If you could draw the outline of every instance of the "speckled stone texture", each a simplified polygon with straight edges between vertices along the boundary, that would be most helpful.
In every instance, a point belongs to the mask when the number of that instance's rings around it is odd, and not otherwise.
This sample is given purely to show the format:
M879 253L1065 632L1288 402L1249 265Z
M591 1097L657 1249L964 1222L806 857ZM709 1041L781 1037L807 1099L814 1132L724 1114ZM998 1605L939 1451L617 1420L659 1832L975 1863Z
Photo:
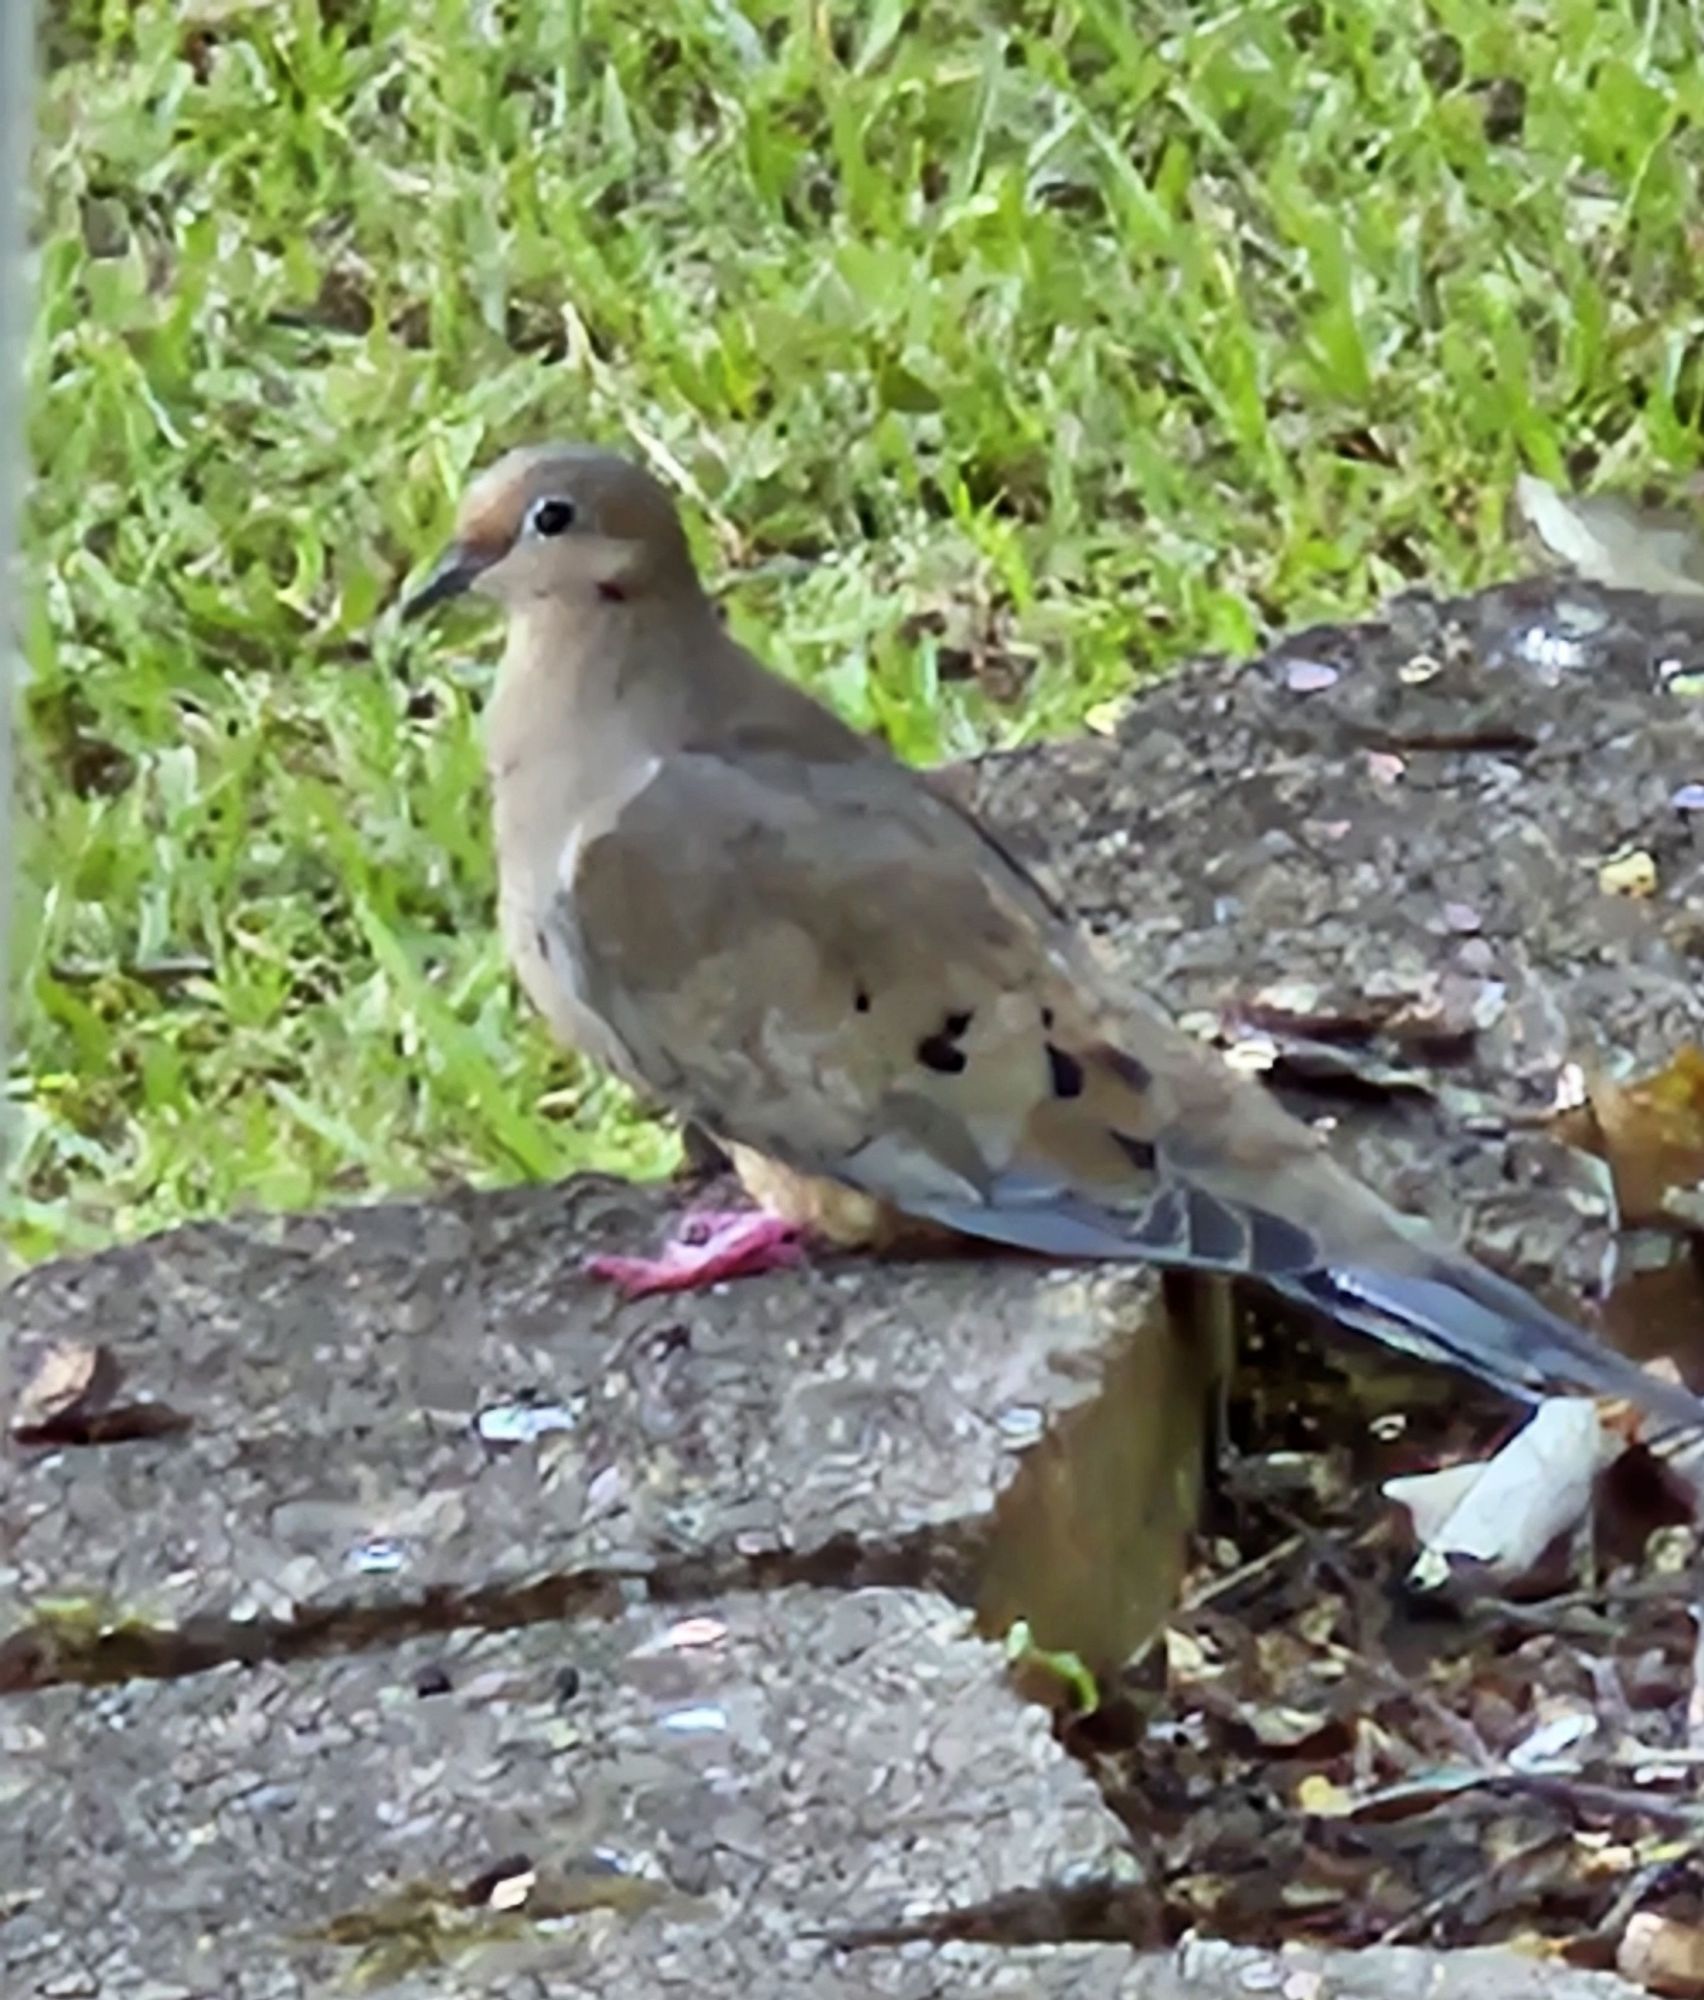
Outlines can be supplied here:
M901 1269L839 1260L689 1300L627 1303L577 1269L587 1249L653 1239L676 1197L588 1179L568 1186L182 1232L24 1280L9 1301L23 1354L66 1335L109 1342L123 1363L127 1396L158 1396L192 1421L180 1440L31 1455L14 1468L9 1596L96 1596L151 1622L181 1623L196 1615L288 1617L297 1606L373 1605L572 1572L638 1576L715 1552L736 1560L816 1548L844 1536L873 1549L925 1528L982 1522L1024 1442L1096 1387L1100 1359L1149 1294L1148 1278L973 1259ZM513 1442L515 1424L543 1411L565 1427Z
M28 1274L2 1305L20 1373L55 1339L109 1348L127 1401L159 1400L187 1420L182 1435L92 1448L13 1448L4 1470L0 1638L28 1631L48 1598L200 1637L194 1675L17 1692L0 1705L0 1993L245 2000L341 1991L362 1947L303 1936L423 1883L461 1889L521 1853L541 1872L660 1886L663 1900L509 1927L393 1984L396 1994L1033 1995L1605 1995L1618 1983L1496 1955L1140 1958L1115 1945L916 1945L838 1954L820 1936L1120 1870L1116 1824L931 1582L931 1561L967 1561L1025 1444L1087 1401L1154 1295L1147 1277L972 1259L898 1267L830 1259L711 1297L624 1304L577 1274L587 1251L649 1247L674 1196L587 1181L201 1229ZM1138 700L1112 734L988 760L958 779L1099 931L1114 962L1194 1030L1275 1062L1273 1080L1395 1198L1467 1233L1486 1255L1576 1306L1606 1280L1616 1223L1603 1175L1539 1127L1579 1062L1652 1071L1704 1028L1704 814L1675 803L1704 779L1704 615L1568 584L1525 584L1452 606L1412 597L1375 625L1301 635L1252 665L1204 664ZM1656 892L1641 900L1602 893L1599 869L1632 848L1652 857ZM318 1658L280 1645L306 1611L327 1619ZM21 1676L52 1679L52 1659L25 1647Z
M520 1855L542 1875L656 1885L663 1900L629 1914L605 1908L449 1952L453 1983L426 1977L403 1990L434 1993L922 1995L937 1990L926 1952L835 1954L820 1934L983 1899L1034 1879L1108 1867L1117 1840L1090 1779L1054 1747L1044 1716L1002 1690L998 1650L963 1637L963 1616L937 1598L881 1589L836 1595L794 1590L497 1635L463 1634L300 1667L225 1668L183 1680L45 1692L0 1710L7 1794L0 1816L0 1883L31 1898L0 1927L6 1994L183 1992L251 2000L294 2000L357 1968L360 1948L290 1940L420 1882L458 1890ZM1064 1966L1018 1987L992 1980L996 1952L960 1947L966 1991L1080 1991Z
M1020 1709L1000 1685L998 1654L962 1636L961 1618L935 1598L880 1589L835 1596L798 1589L670 1611L635 1604L618 1619L492 1635L462 1634L304 1666L227 1667L180 1681L47 1690L0 1710L0 1959L7 1994L145 2000L293 2000L376 1987L401 2000L482 1994L497 2000L594 2000L609 1993L812 2000L921 2000L988 1993L1038 2000L1153 2000L1262 1992L1407 2000L1615 2000L1624 1984L1495 1952L1270 1955L1194 1942L1173 1958L1089 1943L1010 1949L978 1942L840 1950L833 1934L988 1902L1017 1885L1104 1879L1121 1871L1109 1820L1087 1775L1057 1752L1040 1711ZM435 1939L417 1913L388 1941L371 1933L421 1888L434 1896ZM325 1933L356 1914L369 1919L365 1938L332 1943Z

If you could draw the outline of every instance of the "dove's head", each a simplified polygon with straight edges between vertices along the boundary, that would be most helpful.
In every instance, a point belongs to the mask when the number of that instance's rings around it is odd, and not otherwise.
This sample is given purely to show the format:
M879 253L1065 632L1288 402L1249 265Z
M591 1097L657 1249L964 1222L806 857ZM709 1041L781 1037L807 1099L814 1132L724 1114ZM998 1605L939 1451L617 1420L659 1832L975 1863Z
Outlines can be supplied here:
M695 571L673 498L659 482L634 462L586 445L563 444L511 450L476 478L460 504L453 541L419 587L401 606L404 619L415 618L451 597L473 589L515 610L534 600L621 602L639 594L693 585Z

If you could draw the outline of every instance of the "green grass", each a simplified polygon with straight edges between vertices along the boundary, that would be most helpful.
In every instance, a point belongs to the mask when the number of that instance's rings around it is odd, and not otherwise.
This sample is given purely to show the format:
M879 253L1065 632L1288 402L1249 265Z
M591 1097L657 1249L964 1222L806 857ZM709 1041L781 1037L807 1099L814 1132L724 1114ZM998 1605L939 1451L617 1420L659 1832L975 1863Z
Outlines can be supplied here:
M672 1142L550 1047L511 993L493 934L476 715L496 635L470 619L405 646L381 615L402 576L436 547L469 467L539 433L630 440L687 490L703 552L744 635L915 758L1048 731L1191 651L1247 648L1278 623L1353 613L1414 578L1464 586L1510 569L1504 502L1518 468L1577 483L1679 481L1697 466L1704 383L1704 88L1697 9L1656 0L1436 0L1429 10L1297 0L1205 10L1186 0L839 6L781 0L61 0L40 101L40 318L30 366L37 483L31 520L14 1189L7 1233L26 1256L196 1215L430 1183L664 1164Z

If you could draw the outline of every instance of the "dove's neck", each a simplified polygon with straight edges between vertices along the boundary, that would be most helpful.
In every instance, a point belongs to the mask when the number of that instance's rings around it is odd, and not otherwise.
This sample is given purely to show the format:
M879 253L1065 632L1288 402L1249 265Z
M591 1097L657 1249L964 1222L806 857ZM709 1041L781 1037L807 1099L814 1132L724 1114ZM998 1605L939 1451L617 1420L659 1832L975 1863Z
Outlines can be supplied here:
M546 600L511 611L507 642L487 720L488 758L497 787L542 766L574 795L594 796L619 783L634 763L668 754L689 736L726 656L734 652L708 599L695 587L608 601L590 595L582 601Z

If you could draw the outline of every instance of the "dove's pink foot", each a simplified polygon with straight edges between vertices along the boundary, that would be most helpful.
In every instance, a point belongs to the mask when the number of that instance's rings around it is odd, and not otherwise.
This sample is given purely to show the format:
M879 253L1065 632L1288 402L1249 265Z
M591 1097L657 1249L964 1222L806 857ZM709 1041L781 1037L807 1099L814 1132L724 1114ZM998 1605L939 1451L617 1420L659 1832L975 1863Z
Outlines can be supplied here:
M798 1264L803 1256L800 1230L782 1219L759 1210L707 1211L688 1218L655 1259L602 1254L588 1259L585 1268L590 1275L614 1284L631 1297L701 1289L729 1279L756 1275Z

